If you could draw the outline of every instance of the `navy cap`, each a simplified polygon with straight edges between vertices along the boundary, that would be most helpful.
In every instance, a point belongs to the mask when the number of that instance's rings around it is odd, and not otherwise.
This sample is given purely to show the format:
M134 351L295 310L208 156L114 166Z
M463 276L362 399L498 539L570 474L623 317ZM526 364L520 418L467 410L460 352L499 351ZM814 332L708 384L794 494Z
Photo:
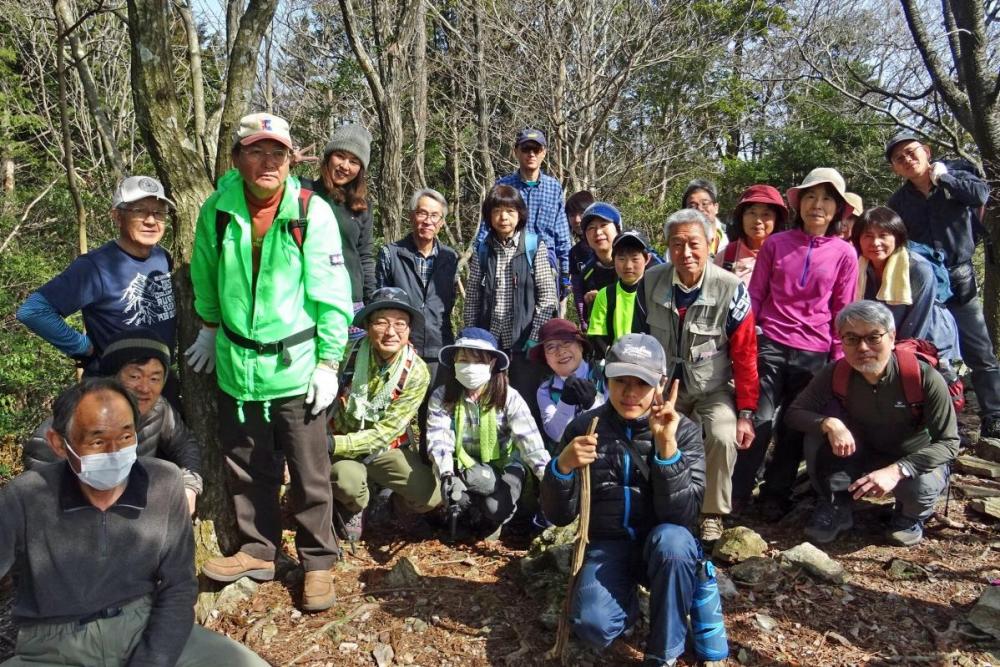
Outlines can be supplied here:
M377 311L385 309L401 310L409 314L410 318L411 328L417 329L423 326L423 313L412 301L408 295L403 289L395 287L382 287L373 293L368 304L363 307L354 317L353 326L360 328L365 328L369 317Z
M640 230L627 230L618 235L614 240L612 245L613 251L624 245L628 245L641 248L643 252L650 252L651 248L650 244L646 236Z
M587 228L589 220L597 218L613 223L617 229L621 230L621 215L618 209L610 203L604 202L595 202L586 208L582 215L581 228L585 232Z
M515 147L519 146L524 143L533 142L538 144L543 147L547 147L547 142L544 133L539 130L530 127L526 127L519 131L515 139Z
M454 365L454 355L460 349L468 349L484 351L495 357L498 361L497 371L505 371L509 365L509 358L499 347L496 337L490 332L484 329L476 327L468 327L461 330L455 343L442 348L439 353L439 361L443 364L450 367Z
M920 142L921 140L915 133L909 130L903 130L897 134L887 142L885 149L886 160L891 162L891 156L894 148L899 144L911 141L915 141Z

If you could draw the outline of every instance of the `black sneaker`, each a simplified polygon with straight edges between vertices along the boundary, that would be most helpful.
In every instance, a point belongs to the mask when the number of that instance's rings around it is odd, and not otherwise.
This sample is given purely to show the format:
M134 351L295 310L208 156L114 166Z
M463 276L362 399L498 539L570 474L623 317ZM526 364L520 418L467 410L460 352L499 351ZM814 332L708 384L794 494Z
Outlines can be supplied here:
M334 528L339 539L348 541L352 546L360 541L363 532L364 522L364 511L356 512L352 512L335 500L334 505L335 516L334 517Z
M817 506L803 531L810 540L818 544L826 544L835 540L841 532L849 530L853 527L853 512L850 502L840 501L821 500Z
M905 517L900 514L895 514L892 519L886 535L889 542L896 545L908 547L913 546L922 541L923 537L923 522L918 519L912 519Z
M981 423L980 436L984 438L1000 439L1000 418L990 417L992 418L983 418Z

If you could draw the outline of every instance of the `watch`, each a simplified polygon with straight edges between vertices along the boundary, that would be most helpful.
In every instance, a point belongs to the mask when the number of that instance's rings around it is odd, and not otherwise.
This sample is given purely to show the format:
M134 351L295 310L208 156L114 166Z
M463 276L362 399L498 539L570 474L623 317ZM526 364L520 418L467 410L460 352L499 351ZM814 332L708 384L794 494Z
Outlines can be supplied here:
M900 473L903 478L910 478L911 474L905 466L897 462L896 465Z
M755 417L755 411L750 409L743 409L738 412L738 419L745 419L753 421Z

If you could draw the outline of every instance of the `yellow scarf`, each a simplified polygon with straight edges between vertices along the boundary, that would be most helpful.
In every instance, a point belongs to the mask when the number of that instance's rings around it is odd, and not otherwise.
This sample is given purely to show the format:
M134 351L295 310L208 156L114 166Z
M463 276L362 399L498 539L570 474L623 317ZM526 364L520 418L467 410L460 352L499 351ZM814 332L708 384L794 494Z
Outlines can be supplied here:
M876 299L889 305L912 305L913 300L909 274L910 268L910 259L908 250L904 248L897 248L887 259L883 273L881 285L876 295ZM871 262L862 256L859 260L859 269L856 294L856 300L864 300L867 280L867 268Z

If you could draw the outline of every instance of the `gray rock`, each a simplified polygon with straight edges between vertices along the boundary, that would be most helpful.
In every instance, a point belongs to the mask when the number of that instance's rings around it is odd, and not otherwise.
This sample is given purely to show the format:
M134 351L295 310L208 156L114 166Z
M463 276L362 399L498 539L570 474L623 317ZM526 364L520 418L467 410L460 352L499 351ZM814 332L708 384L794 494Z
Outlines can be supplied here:
M427 622L418 618L413 621L412 628L415 633L422 633L426 631L428 627Z
M732 580L724 573L717 570L716 573L716 579L720 596L725 599L731 599L738 596L738 591Z
M215 608L223 613L230 614L236 613L239 604L251 598L256 592L259 585L248 577L243 578L224 587L218 596L215 602Z
M383 643L377 643L373 649L372 654L378 666L379 667L387 667L392 664L394 656L394 651L390 645Z
M898 581L906 580L923 579L927 577L927 572L921 567L911 562L898 558L893 558L890 562L887 572L887 576L891 579Z
M279 630L276 624L272 622L268 622L261 628L260 635L262 640L265 644L270 642L278 634Z
M569 575L571 570L572 556L574 549L574 544L563 544L551 546L546 552L549 561L558 572L565 575Z
M782 561L801 567L813 575L836 584L842 584L845 580L845 572L842 565L830 557L824 552L810 543L805 542L781 553Z
M755 620L758 626L765 632L770 632L778 626L778 621L772 617L768 615L760 613L755 613Z
M983 592L976 604L970 612L968 619L970 623L980 630L989 634L1000 641L1000 586L988 586Z
M384 581L386 586L394 588L403 588L413 586L420 582L423 576L416 564L407 556L403 556L389 572Z
M742 562L752 557L759 557L764 555L768 549L766 541L757 533L750 528L739 526L724 531L722 537L717 541L713 551L713 557L731 563L737 563Z
M993 438L988 438L980 437L976 445L976 453L981 458L993 462L1000 463L1000 440Z
M781 575L779 563L769 558L761 557L752 557L729 568L729 574L735 582L755 589L763 587L777 580Z

